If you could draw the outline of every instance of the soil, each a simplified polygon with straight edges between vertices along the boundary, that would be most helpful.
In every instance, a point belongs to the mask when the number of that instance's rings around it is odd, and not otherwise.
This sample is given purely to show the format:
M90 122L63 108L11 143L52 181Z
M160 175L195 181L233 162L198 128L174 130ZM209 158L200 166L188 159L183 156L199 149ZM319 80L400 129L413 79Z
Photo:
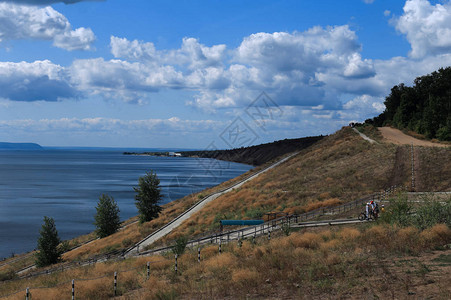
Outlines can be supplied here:
M380 127L379 130L386 141L399 145L409 145L413 144L414 146L418 146L441 147L447 147L447 145L438 143L434 143L429 141L421 140L405 134L401 131L397 129L389 127Z

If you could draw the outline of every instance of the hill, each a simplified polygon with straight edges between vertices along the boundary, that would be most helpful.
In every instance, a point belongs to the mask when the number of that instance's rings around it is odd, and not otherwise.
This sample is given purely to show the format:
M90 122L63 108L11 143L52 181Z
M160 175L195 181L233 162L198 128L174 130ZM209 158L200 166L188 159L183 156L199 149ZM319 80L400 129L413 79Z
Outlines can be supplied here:
M178 272L174 272L174 257L172 253L100 263L24 280L6 282L0 285L0 296L22 290L28 286L44 287L32 290L36 298L61 299L70 291L70 280L76 277L77 297L84 299L107 299L113 297L112 274L118 270L118 294L124 299L155 299L192 298L206 299L229 298L285 298L289 299L360 298L407 298L410 294L422 298L427 296L448 299L451 291L447 281L451 273L450 264L451 251L444 246L451 242L451 230L444 224L424 229L406 226L375 224L364 224L342 229L333 228L306 230L286 234L281 230L273 231L270 241L267 237L244 241L241 246L237 243L224 244L220 255L217 244L201 248L201 263L197 261L197 249L189 250L178 258ZM255 219L268 212L300 213L351 201L393 185L409 185L411 179L410 146L387 143L370 144L349 128L346 127L300 151L296 156L236 189L219 197L164 238L156 245L173 245L176 239L184 236L190 238L218 230L220 219ZM125 248L162 226L211 192L220 190L248 175L245 174L217 187L191 195L165 205L161 217L141 225L133 223L114 235L94 241L65 254L64 260L71 261ZM415 147L415 175L417 191L451 191L451 152L449 148ZM151 267L148 280L145 273L147 261ZM259 170L262 166L248 172L253 173Z
M42 150L43 148L39 145L35 143L14 143L0 142L0 150Z
M390 125L400 129L407 129L423 135L429 138L435 138L445 141L451 141L451 67L447 67L427 75L419 77L414 80L414 86L409 87L402 83L392 88L390 93L385 100L385 111L375 118L366 121L366 123L373 124L379 127L381 126Z
M187 151L181 152L182 156L193 157L211 158L235 162L248 164L256 166L261 165L285 154L304 149L321 140L324 136L315 136L313 137L309 137L293 139L286 139L264 144L254 146L238 148L229 150L196 151Z

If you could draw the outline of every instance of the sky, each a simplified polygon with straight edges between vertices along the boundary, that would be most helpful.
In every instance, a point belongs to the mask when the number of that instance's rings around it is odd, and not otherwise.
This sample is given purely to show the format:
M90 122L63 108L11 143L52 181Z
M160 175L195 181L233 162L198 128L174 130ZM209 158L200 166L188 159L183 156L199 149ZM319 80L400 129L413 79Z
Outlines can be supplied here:
M384 110L384 100L393 86L402 83L412 85L415 78L451 65L451 0L433 1L424 0L274 1L211 0L197 1L137 0L133 1L113 0L98 1L66 0L0 0L0 142L32 142L48 146L121 147L214 149L233 148L285 139L332 133L349 123L374 117Z

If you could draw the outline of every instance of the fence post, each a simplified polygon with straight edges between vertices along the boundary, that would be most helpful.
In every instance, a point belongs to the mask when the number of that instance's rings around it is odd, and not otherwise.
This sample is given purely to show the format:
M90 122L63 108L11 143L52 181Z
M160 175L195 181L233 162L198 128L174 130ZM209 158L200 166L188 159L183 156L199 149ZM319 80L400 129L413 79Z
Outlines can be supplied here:
M75 292L74 279L72 281L72 300L76 299L75 298Z
M223 253L222 252L221 245L221 240L219 243L219 254Z
M178 260L178 256L179 255L175 254L175 272L177 275L178 269L178 263L177 258Z
M201 249L200 251L200 247L198 247L198 262L200 263L201 258L200 253Z
M150 262L147 262L147 279L151 278L150 277Z
M27 287L26 290L26 300L29 300L29 287Z
M118 295L117 294L117 272L114 272L114 296Z
M271 238L271 233L268 229L268 240L272 239Z

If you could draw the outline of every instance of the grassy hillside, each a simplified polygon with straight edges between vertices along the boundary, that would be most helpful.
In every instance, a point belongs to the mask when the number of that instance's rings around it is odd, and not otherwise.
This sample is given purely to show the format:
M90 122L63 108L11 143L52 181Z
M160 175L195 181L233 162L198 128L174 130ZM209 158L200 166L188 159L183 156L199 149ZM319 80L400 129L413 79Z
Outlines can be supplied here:
M209 204L199 213L195 215L167 237L169 241L178 236L185 235L195 235L205 231L210 231L218 228L220 219L250 219L261 218L265 213L272 212L301 213L320 207L340 204L377 191L393 184L408 184L408 165L404 169L403 176L394 178L391 174L401 167L396 165L396 159L397 147L393 145L372 145L362 139L349 128L344 128L335 134L327 137L305 150L282 165L261 175L256 179L229 193L222 196L216 201Z
M405 228L381 225L373 226L362 225L354 228L299 231L287 237L280 232L273 235L271 241L261 237L255 245L246 241L241 248L235 243L223 246L224 254L218 255L216 245L202 249L202 264L197 263L197 254L190 251L180 257L179 274L175 275L172 254L114 262L70 270L52 275L0 284L0 296L30 286L44 286L50 289L34 290L34 299L65 299L67 282L72 278L98 279L78 282L80 299L107 299L112 296L112 273L118 270L121 299L222 298L336 298L341 297L362 298L362 293L371 298L403 298L412 293L427 294L418 290L428 285L436 298L447 299L451 292L439 274L451 274L451 252L445 246L451 242L451 230L444 224L422 231L412 227ZM337 205L377 191L391 185L410 185L410 147L390 144L369 144L347 127L303 150L295 157L237 189L216 199L157 244L172 244L176 238L182 236L192 237L218 229L219 219L258 219L266 212L300 213L324 206ZM125 248L163 225L207 194L236 182L240 177L219 186L165 205L162 215L157 219L144 224L133 223L117 234L88 244L65 255L65 260L76 260L112 250ZM419 148L415 149L417 188L425 190L451 190L451 151L447 148ZM146 281L145 266L147 261L151 261L151 277ZM0 274L8 270L0 267Z
M316 136L312 137L308 137L295 139L286 139L259 145L228 150L198 151L192 151L182 152L182 156L211 158L248 164L256 166L261 165L276 158L286 154L304 149L309 147L323 138L323 136Z

